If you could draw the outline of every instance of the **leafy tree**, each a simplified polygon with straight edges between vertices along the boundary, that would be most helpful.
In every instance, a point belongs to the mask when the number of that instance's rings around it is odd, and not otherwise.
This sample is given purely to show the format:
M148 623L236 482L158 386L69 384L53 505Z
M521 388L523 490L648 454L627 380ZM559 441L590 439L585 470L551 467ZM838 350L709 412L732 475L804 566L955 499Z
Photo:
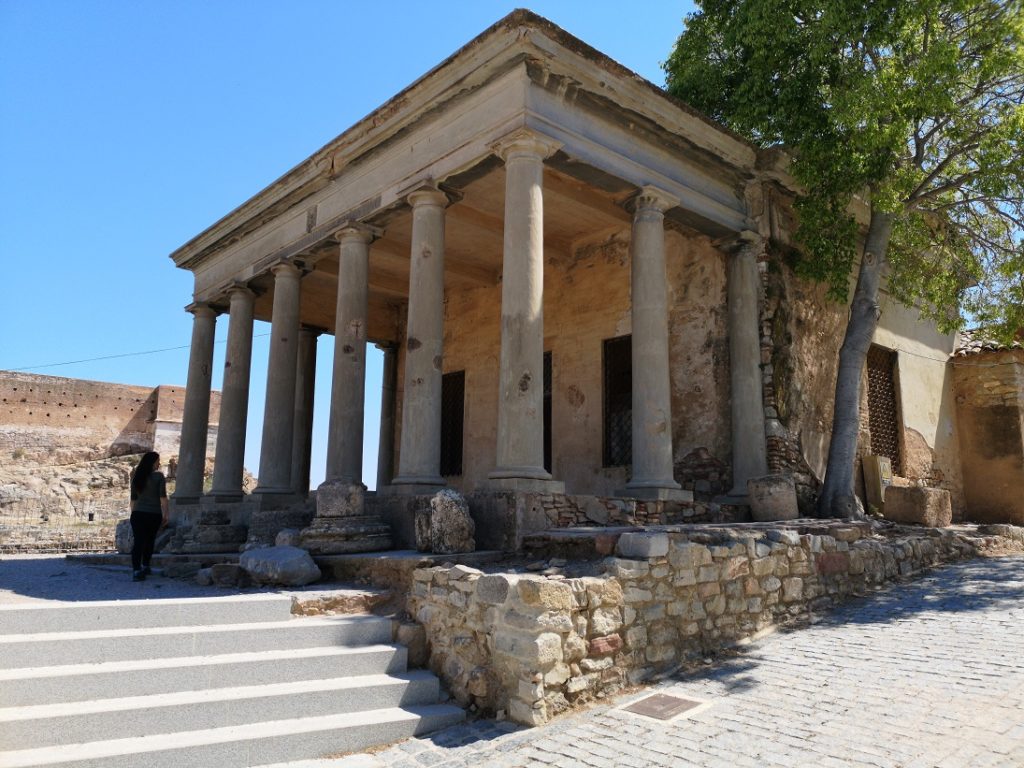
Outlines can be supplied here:
M785 146L792 156L791 172L801 190L797 200L799 250L797 273L827 282L832 297L846 300L854 268L857 276L844 342L840 350L832 439L818 512L822 516L851 516L855 513L854 476L861 374L878 319L879 283L887 278L890 295L937 320L942 330L953 330L968 315L1006 338L1024 327L1024 45L1023 0L703 0L687 24L665 66L669 91L764 147ZM867 233L859 231L850 208L856 195L871 207Z

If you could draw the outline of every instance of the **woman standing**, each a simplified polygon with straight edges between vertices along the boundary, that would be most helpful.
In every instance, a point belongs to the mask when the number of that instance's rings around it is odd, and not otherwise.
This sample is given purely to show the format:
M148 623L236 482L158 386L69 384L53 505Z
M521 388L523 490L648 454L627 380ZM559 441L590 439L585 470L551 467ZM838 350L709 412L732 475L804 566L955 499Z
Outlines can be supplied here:
M131 554L133 573L133 581L141 581L151 572L150 563L157 533L168 521L168 502L164 475L157 470L161 464L159 454L155 452L147 452L141 458L131 477L131 514L130 521L134 541Z

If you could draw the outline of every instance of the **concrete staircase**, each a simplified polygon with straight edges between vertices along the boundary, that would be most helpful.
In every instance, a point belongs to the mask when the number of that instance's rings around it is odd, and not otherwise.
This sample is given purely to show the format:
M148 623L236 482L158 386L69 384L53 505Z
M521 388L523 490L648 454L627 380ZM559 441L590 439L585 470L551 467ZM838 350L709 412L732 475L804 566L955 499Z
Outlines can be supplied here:
M391 620L372 616L293 618L288 596L258 595L188 599L0 606L0 768L36 766L85 768L244 767L303 760L375 746L462 721L462 709L438 704L439 682L426 671L406 671L406 648L391 643Z

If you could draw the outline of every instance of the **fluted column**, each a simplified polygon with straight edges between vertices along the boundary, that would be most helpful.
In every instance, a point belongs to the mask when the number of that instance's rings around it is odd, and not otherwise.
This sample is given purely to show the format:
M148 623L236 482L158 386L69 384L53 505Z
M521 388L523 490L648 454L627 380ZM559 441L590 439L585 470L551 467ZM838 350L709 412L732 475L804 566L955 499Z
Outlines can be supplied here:
M667 498L679 495L680 485L674 481L669 350L668 307L664 226L664 212L678 204L678 200L653 187L644 187L636 199L630 246L631 269L632 367L632 477L626 488L629 495L647 498Z
M242 492L245 444L249 395L253 328L254 293L242 284L229 290L230 309L227 346L224 367L219 427L217 437L213 484L210 495L227 500L241 498Z
M729 247L727 299L728 303L728 328L730 344L731 402L733 463L733 486L729 496L747 497L746 480L768 474L762 379L760 365L759 276L757 266L757 256L764 248L763 238L753 232L743 232Z
M295 410L293 429L291 477L293 490L296 494L303 496L309 494L316 366L317 340L320 334L318 328L300 327L296 374Z
M501 336L496 467L489 475L493 486L526 489L560 490L544 467L543 432L543 261L543 160L557 149L558 143L523 128L496 144L495 150L504 161L506 174L501 311Z
M369 246L374 236L364 227L349 226L335 234L339 244L339 261L331 405L325 481L362 484L362 464L368 299Z
M446 195L436 188L425 186L407 196L412 209L411 264L404 381L399 475L393 481L394 485L419 487L426 491L446 484L440 473L441 391L443 364L444 242Z
M204 304L192 304L187 308L194 316L182 425L180 438L174 499L179 502L190 502L198 499L202 495L208 433L213 351L215 335L216 310Z
M301 269L289 262L282 262L273 267L274 289L272 322L258 486L254 492L286 494L291 492L291 469L300 301Z
M389 344L377 344L384 354L383 367L379 441L377 471L377 489L390 484L394 474L394 446L396 393L397 389L397 345Z

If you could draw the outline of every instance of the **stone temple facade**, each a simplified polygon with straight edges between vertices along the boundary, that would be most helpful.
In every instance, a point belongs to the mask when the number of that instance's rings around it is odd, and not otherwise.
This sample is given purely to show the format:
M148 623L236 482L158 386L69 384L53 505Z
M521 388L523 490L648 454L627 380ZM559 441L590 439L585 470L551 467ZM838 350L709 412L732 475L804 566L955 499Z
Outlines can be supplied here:
M748 479L773 471L793 474L804 507L811 503L826 457L836 356L846 310L826 300L823 288L797 280L785 263L792 227L792 186L782 157L751 145L540 17L516 10L264 190L171 254L175 264L194 273L194 326L174 509L182 524L240 526L314 514L307 504L314 350L319 334L335 335L326 480L316 493L316 531L338 535L340 552L367 535L382 547L385 520L395 545L413 545L413 515L427 497L446 485L468 495L481 547L513 548L526 531L557 525L606 522L739 519ZM890 435L889 450L907 455L899 471L910 482L944 486L959 499L960 476L946 362L954 341L921 322L916 313L886 302L877 341L888 370L889 421L863 424L864 454L873 452L872 435ZM248 497L241 489L249 379L253 319L272 322L258 488ZM385 350L378 490L366 493L361 462L366 344ZM228 345L212 492L202 495L212 348L218 315L228 322Z

